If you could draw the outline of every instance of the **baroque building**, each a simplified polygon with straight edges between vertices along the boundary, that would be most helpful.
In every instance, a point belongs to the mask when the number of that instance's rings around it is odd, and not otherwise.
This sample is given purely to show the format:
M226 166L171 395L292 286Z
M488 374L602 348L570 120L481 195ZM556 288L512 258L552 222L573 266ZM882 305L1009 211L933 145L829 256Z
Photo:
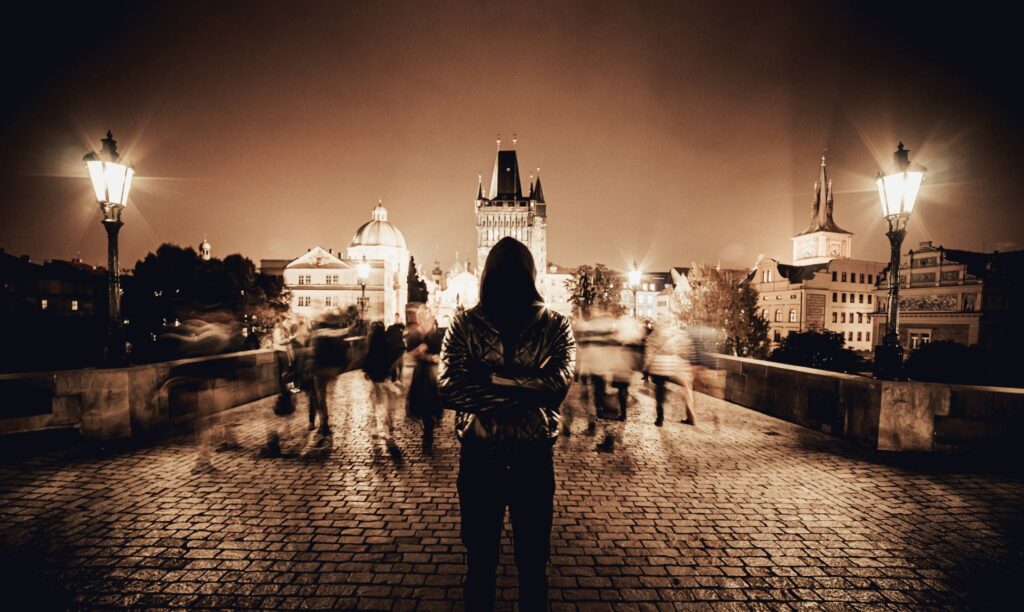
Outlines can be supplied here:
M477 237L477 269L482 271L490 248L504 237L509 236L521 242L528 247L533 256L538 278L538 286L542 286L542 278L548 268L546 232L547 224L547 210L539 175L535 178L529 174L529 192L524 196L522 189L521 177L515 145L517 141L514 136L512 149L502 150L500 137L497 142L498 147L489 189L485 196L481 179L478 184L478 193L475 202L475 210Z
M279 260L262 260L260 271L281 276L286 289L290 292L293 312L308 317L314 317L326 310L346 308L351 305L358 306L365 292L366 303L364 309L365 319L380 320L390 325L396 317L404 321L408 294L408 277L409 253L403 233L388 221L387 211L380 201L371 213L371 218L355 232L343 258L341 249L336 252L316 246L298 258L286 262ZM365 259L370 272L364 287L358 275L358 267Z
M897 330L904 350L912 350L930 342L948 341L966 345L979 345L989 350L1018 350L1024 335L1021 312L1024 301L1024 251L984 253L938 247L927 241L908 251L901 263ZM887 315L888 274L881 274L875 293L875 311L871 314L875 336L875 345L880 344L884 334Z
M823 155L816 184L811 219L808 229L793 237L793 263L788 265L770 257L760 260L752 273L750 282L760 295L761 312L769 324L769 336L772 346L777 346L790 332L829 331L841 334L848 348L864 352L870 351L874 341L870 314L875 310L875 286L886 265L882 263L852 259L852 233L840 228L833 219L834 206L832 183L828 178L825 159Z

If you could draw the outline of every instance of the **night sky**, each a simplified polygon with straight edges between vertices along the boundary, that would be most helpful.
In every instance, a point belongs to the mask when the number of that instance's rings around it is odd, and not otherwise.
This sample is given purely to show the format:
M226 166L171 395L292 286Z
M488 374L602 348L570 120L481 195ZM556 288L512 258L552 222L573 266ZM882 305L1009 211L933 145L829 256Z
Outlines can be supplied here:
M0 170L3 179L0 248L38 260L79 256L92 263L105 262L105 238L81 157L110 129L138 173L120 237L124 268L163 242L196 245L207 235L218 257L237 251L253 259L295 257L312 247L345 248L380 196L419 262L430 263L438 248L443 265L475 246L473 207L478 173L489 183L498 132L508 145L516 132L522 174L540 166L549 212L549 258L563 265L599 262L622 268L635 258L650 270L699 261L750 268L760 255L791 261L790 236L806 228L820 156L825 148L836 193L835 221L854 233L854 258L884 260L888 251L873 179L901 139L929 172L909 228L907 247L927 239L954 249L1024 249L1021 101L1014 93L1021 57L1015 19L992 8L964 6L972 15L946 14L925 4L757 2L741 3L438 3L107 3L67 7L26 2L5 10Z

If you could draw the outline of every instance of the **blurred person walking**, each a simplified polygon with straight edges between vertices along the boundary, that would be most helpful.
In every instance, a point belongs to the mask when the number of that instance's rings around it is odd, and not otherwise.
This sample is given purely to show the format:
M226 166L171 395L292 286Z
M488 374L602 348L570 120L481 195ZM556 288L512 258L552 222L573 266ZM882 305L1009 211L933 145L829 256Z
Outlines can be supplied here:
M407 399L407 414L421 420L423 428L422 450L425 456L432 456L433 437L434 429L443 412L439 395L437 376L437 368L443 340L443 332L438 328L433 314L424 305L417 310L417 324L410 329L408 340L409 353L415 363Z
M389 349L398 357L392 367L390 378L393 383L400 383L401 381L404 368L404 360L403 358L406 346L406 327L401 321L399 314L395 313L394 323L386 329L386 336Z
M664 405L667 393L666 384L671 381L681 387L685 418L681 422L696 425L693 409L693 347L688 335L675 327L668 321L661 320L647 340L644 359L646 371L650 372L650 377L655 386L656 416L655 426L662 427L664 420Z
M370 395L371 414L373 433L383 438L388 452L395 457L401 456L401 452L393 438L393 424L391 411L392 397L399 393L391 377L396 360L393 347L389 344L384 324L375 320L370 327L368 339L367 353L362 368L365 376L371 383ZM396 359L401 359L401 350Z
M548 602L547 566L549 561L555 482L552 447L559 433L560 418L559 409L571 383L575 364L575 342L567 318L544 307L535 285L536 272L531 252L521 243L506 236L490 250L482 275L479 304L456 316L443 341L439 371L439 385L443 407L456 410L456 432L462 446L457 484L461 515L461 535L468 561L464 592L466 610L493 610L494 606L496 575L505 512L508 507L512 523L515 559L519 578L519 605L521 610L545 610Z

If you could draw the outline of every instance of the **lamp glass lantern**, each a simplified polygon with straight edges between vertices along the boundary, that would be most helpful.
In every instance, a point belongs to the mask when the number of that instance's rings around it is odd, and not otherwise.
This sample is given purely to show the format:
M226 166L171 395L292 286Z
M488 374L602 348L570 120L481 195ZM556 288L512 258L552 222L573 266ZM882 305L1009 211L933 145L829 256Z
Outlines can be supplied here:
M895 165L888 173L878 175L876 183L883 215L886 219L901 218L909 217L912 212L923 180L927 170L918 164L910 162L908 156L909 152L901 142L894 156Z
M358 277L361 282L365 283L369 276L370 268L369 264L364 254L361 261L357 266L357 271Z
M115 141L109 131L106 137L101 141L103 145L100 153L90 152L84 158L97 201L102 205L123 207L127 205L135 171L133 166L120 163Z

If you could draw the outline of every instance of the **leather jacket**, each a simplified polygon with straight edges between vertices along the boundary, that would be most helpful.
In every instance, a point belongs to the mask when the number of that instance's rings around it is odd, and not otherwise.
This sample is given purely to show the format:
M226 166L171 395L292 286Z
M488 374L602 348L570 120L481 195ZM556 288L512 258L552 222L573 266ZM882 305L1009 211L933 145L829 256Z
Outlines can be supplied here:
M510 363L506 363L499 331L478 306L460 314L453 321L444 338L439 367L439 390L443 407L456 411L456 433L463 445L484 449L513 449L526 445L553 444L558 435L560 422L559 408L572 381L576 356L575 340L568 320L560 314L541 306L523 329ZM494 384L493 375L502 377L501 384Z

